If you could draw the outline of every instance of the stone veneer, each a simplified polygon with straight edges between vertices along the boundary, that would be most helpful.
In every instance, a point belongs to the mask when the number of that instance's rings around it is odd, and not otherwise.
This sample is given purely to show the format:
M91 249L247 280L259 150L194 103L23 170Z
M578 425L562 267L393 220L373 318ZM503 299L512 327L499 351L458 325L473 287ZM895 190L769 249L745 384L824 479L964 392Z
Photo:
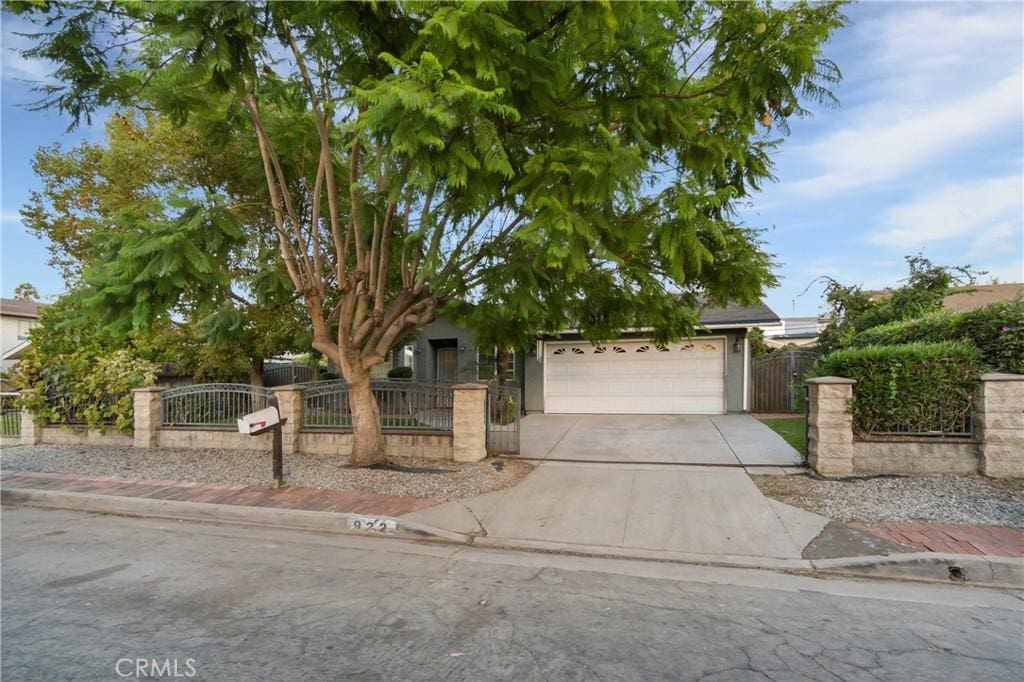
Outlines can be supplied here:
M452 435L448 434L384 433L385 452L390 456L445 460L451 461L453 457ZM350 432L314 431L301 431L298 436L298 452L311 454L330 455L338 454L347 456L351 450L354 435Z
M1024 477L1024 375L994 373L984 375L976 405L976 419L975 428L980 442L981 470L985 475L998 478Z
M975 439L878 438L858 439L854 437L849 402L853 396L855 381L839 377L822 377L809 380L808 443L808 462L820 475L841 476L856 474L904 474L975 473L980 471L986 475L999 478L1024 476L1024 376L1005 374L987 374L982 376L975 404Z
M121 433L111 430L104 433L98 430L67 426L44 426L37 427L40 433L39 444L72 445L89 445L123 447L130 447L134 444L132 435Z
M121 447L128 447L133 445L133 436L121 433L112 429L106 432L95 429L66 425L61 426L38 424L30 413L26 411L21 411L21 427L20 444L25 445L51 444L58 445L97 445Z
M487 419L486 410L487 388L484 384L465 383L453 386L453 456L456 462L476 462L486 457L486 435Z

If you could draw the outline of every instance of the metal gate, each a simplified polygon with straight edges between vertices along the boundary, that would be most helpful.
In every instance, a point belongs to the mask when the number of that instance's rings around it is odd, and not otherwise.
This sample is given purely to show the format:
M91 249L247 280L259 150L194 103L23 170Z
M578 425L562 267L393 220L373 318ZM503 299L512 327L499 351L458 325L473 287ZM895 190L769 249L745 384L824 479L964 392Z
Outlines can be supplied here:
M752 364L752 412L798 412L798 396L801 395L804 375L819 357L818 353L806 351L783 351L755 359Z
M486 445L488 453L498 453L517 454L519 450L519 432L521 408L521 391L519 386L489 386L487 391L486 412L487 423L486 438Z

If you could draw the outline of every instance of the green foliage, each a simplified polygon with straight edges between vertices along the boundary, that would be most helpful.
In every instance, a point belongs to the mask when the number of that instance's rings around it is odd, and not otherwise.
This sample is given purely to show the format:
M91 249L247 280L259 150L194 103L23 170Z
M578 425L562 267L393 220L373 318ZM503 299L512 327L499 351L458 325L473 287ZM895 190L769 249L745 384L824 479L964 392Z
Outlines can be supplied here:
M388 378L399 379L413 379L413 368L406 366L398 366L390 369L387 374Z
M61 424L79 424L104 431L111 426L120 432L131 432L133 425L133 400L131 389L151 385L156 381L157 364L133 356L127 348L108 352L94 348L81 348L67 354L45 358L33 347L25 352L16 369L13 385L22 392L17 403L20 409L29 411L46 423Z
M65 312L106 328L106 343L137 348L144 356L173 363L199 380L248 380L265 358L309 347L309 328L276 255L273 230L254 208L265 189L261 176L247 177L244 167L253 165L234 135L213 145L199 126L174 127L165 116L117 113L106 122L106 144L85 142L67 151L56 145L38 151L33 165L42 183L21 212L26 225L48 240L53 263L77 290L81 305Z
M750 347L752 357L756 358L765 356L771 354L775 350L766 343L763 329L755 328L749 331L748 336Z
M30 411L44 421L55 423L79 422L93 428L105 429L111 426L122 431L131 430L133 409L130 390L136 387L152 385L155 381L158 365L132 345L130 341L111 334L83 319L79 313L81 301L74 291L42 309L38 324L29 331L31 344L13 370L12 383L21 393L19 407Z
M806 102L835 103L829 88L840 79L837 66L822 56L823 44L845 22L839 2L796 2L779 7L761 3L410 3L35 3L9 2L6 7L41 27L25 57L51 60L57 84L43 86L40 107L56 107L79 121L103 106L145 107L199 131L206 145L248 137L247 178L263 176L283 200L282 248L294 252L289 276L314 315L328 317L341 297L361 298L361 306L343 307L355 337L366 306L402 329L373 338L393 340L426 323L449 301L468 297L481 305L465 319L477 327L481 342L513 346L538 328L555 328L572 319L593 339L610 337L624 326L654 326L660 339L692 332L701 304L752 303L775 278L757 233L735 220L735 205L773 177L771 159L790 118L807 116ZM156 305L129 291L126 275L107 285L121 316L130 295L135 323ZM391 256L389 275L374 281L373 253ZM388 347L358 347L368 365L387 357ZM322 158L330 158L329 170L326 194L315 189ZM376 237L389 215L404 216L402 228ZM392 316L388 306L411 307L425 301L422 314ZM271 157L262 166L254 137L264 134ZM333 334L325 328L317 342L324 348ZM313 209L326 221L330 225L310 224ZM172 282L177 268L162 262Z
M30 301L37 301L40 299L40 295L35 286L30 283L21 283L14 288L13 294L15 299Z
M836 351L820 358L806 377L838 376L857 380L851 406L855 431L860 434L906 431L917 432L957 432L971 409L972 398L984 365L978 350L971 343L959 341L945 341L936 343L919 342L889 346L870 346Z
M971 311L960 313L937 313L916 319L893 322L868 329L856 335L851 342L854 347L902 344L919 341L961 341L970 342L978 348L985 364L993 371L1024 374L1024 299L1007 302L997 302Z
M909 272L901 287L881 293L866 292L859 286L847 286L828 279L826 298L830 311L831 322L819 337L818 345L825 353L852 345L857 334L867 329L892 322L916 318L939 311L945 298L954 287L973 283L978 274L968 266L938 266L922 256L906 256Z

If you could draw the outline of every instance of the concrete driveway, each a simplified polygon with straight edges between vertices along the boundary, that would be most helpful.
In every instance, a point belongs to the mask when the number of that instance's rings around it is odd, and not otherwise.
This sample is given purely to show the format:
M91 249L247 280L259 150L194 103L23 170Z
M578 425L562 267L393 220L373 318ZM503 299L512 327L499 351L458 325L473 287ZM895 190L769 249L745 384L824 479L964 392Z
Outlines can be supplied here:
M758 420L745 414L709 415L574 415L536 414L525 417L521 423L520 456L529 459L553 461L728 465L764 465L787 466L800 464L802 456L781 437Z

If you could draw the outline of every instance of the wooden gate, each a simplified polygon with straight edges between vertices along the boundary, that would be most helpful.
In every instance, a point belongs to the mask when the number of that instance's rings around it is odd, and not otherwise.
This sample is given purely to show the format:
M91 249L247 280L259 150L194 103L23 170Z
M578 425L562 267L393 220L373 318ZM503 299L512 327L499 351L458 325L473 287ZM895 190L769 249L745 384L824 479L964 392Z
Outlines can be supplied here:
M798 412L798 400L806 371L814 364L820 354L807 351L780 351L754 360L752 366L752 412Z

